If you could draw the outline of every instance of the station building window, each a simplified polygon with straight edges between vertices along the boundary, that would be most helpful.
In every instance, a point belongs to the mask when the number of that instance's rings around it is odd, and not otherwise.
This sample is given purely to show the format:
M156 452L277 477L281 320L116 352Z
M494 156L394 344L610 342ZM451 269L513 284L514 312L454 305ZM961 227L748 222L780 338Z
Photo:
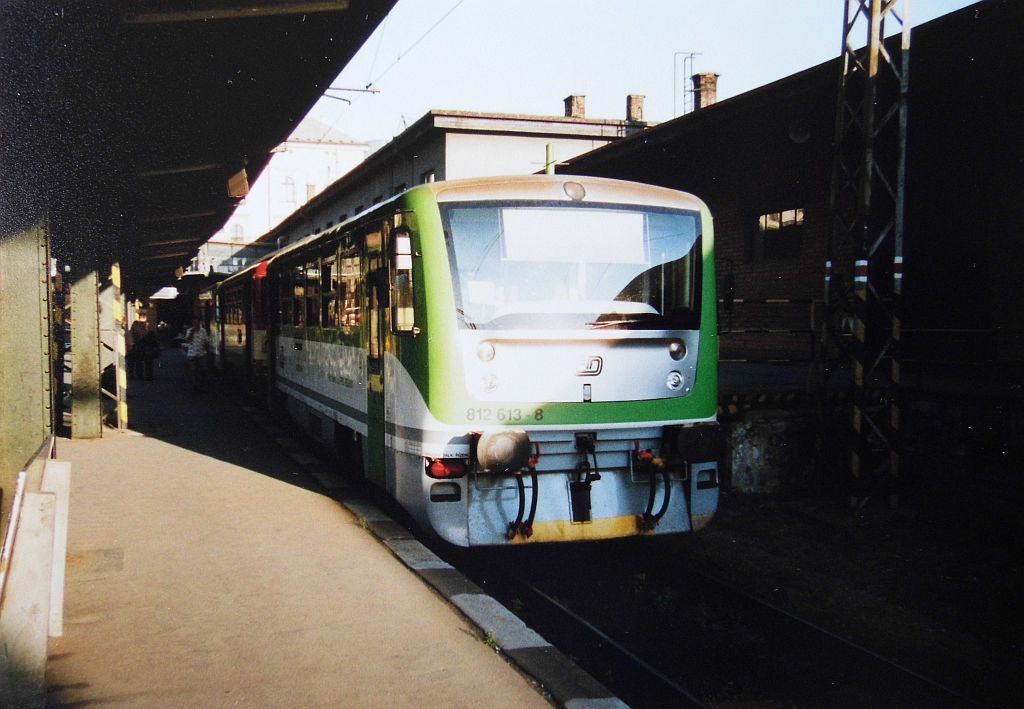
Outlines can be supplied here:
M799 257L802 247L804 227L804 208L794 208L766 213L759 216L748 243L748 256L751 261L759 261L794 258Z
M296 201L295 186L294 179L288 175L282 182L282 195L281 199L283 203L290 204L294 204Z

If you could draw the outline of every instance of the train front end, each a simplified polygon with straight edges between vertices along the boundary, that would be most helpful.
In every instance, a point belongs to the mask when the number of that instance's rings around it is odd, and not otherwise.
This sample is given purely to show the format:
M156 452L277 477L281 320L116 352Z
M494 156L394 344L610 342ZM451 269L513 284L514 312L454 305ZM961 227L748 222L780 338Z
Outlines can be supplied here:
M438 225L421 218L421 248L427 291L428 381L420 425L425 431L418 460L420 514L444 539L462 545L579 541L693 531L708 524L718 505L717 355L712 223L707 209L696 197L667 189L591 178L527 177L492 183L450 184L433 190Z

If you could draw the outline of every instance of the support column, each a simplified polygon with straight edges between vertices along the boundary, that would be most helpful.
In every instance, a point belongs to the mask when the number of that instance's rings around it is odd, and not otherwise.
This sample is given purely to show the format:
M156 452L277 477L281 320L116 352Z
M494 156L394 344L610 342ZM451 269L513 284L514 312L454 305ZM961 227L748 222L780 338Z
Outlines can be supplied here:
M100 377L102 368L100 362L98 275L96 271L92 271L71 284L71 363L72 393L71 438L97 438L102 436L102 410L100 396Z
M18 473L53 429L52 345L49 272L49 241L45 220L12 234L0 234L0 271L3 275L0 296L0 492L3 498L3 511L8 510Z
M824 398L830 373L850 369L850 430L843 447L849 454L851 504L861 507L870 496L888 496L891 504L896 505L900 467L900 368L903 231L910 27L905 11L910 0L846 0L840 77L837 100L831 197L833 224L827 248L825 304L821 350ZM886 19L900 24L901 43L898 55L885 47ZM845 264L852 277L852 292L838 292L832 280L834 265L841 273ZM844 325L852 323L853 342L843 342ZM866 31L866 45L858 49L858 33ZM840 362L827 362L832 350Z
M114 403L114 416L118 430L126 430L128 425L126 351L125 331L126 313L125 301L122 293L119 264L115 263L111 269L109 285L101 292L100 326L101 336L101 365L104 370L108 365L112 365L114 377L112 382L108 382L112 389L101 388L101 393Z

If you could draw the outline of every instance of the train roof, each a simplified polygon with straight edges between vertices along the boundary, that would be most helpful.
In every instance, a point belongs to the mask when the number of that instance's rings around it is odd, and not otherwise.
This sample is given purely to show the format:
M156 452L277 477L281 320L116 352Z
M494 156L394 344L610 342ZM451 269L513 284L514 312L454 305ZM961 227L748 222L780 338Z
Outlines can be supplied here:
M439 203L470 201L513 200L572 201L612 204L630 204L679 209L699 210L704 206L702 201L694 195L676 190L648 184L598 177L555 175L515 175L470 178L422 184L377 204L326 230L304 237L269 254L232 275L213 287L227 285L249 276L262 265L267 265L321 239L346 230L365 215L399 199L402 195L410 192L426 190L431 192ZM572 184L582 186L582 191L575 187L568 187Z
M669 188L621 180L595 177L555 175L518 175L464 179L420 185L412 189L426 189L432 191L439 202L532 199L543 200L646 205L658 207L686 209L700 209L702 201L694 195ZM569 185L582 185L582 191Z

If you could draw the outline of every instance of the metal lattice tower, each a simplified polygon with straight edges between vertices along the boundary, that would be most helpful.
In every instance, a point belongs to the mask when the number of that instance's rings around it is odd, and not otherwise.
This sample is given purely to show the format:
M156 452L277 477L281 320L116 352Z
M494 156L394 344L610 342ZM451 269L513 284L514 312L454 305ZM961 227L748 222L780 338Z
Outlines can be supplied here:
M910 29L906 13L910 0L845 0L843 40L836 115L831 201L833 221L825 266L825 316L822 329L823 391L833 373L849 368L852 388L849 437L844 447L849 451L852 502L863 504L869 495L884 491L894 501L900 466L899 445L900 419L899 400L904 197ZM887 21L898 23L901 39L898 51L884 41Z

